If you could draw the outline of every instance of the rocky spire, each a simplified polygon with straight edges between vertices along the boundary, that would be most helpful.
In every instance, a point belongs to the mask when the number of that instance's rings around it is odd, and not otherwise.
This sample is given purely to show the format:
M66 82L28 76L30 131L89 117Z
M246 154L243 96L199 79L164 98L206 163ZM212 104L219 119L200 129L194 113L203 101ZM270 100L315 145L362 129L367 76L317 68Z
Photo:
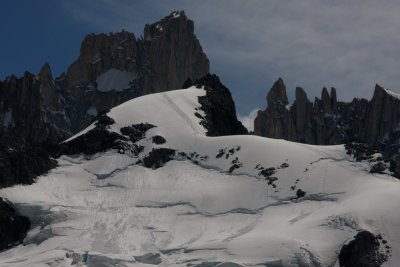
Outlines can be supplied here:
M59 96L57 94L55 85L50 65L46 62L42 67L38 75L38 76L40 80L40 94L42 101L43 107L45 107L45 110L51 110L55 112L62 112L63 108L60 104L59 100Z
M283 78L279 78L273 85L267 95L267 101L268 107L270 107L281 106L281 105L285 106L289 104L287 95L286 91L286 87L282 79Z
M199 41L194 33L194 22L188 18L183 11L174 11L169 15L155 23L145 26L144 31L144 41L143 41L146 57L145 62L149 64L153 72L143 80L145 89L144 94L180 88L187 79L196 80L201 78L209 72L209 61L203 51Z
M337 96L336 89L333 87L331 87L331 93L330 91L331 101L331 106L333 111L335 111L337 108Z
M367 142L371 143L375 142L376 139L378 134L379 129L379 125L381 121L381 117L384 103L384 99L387 94L384 88L376 84L375 87L374 93L369 106L368 113L366 121L366 129L368 133Z
M34 142L57 142L69 135L85 128L93 119L96 115L135 97L156 92L179 89L187 79L197 80L209 73L209 62L194 32L194 22L188 19L183 11L176 11L157 22L144 26L144 37L136 38L134 34L124 30L115 33L103 34L90 34L85 37L81 45L79 57L69 67L66 74L54 79L49 64L45 63L37 76L27 73L21 79L13 76L0 83L0 118L1 130L7 131L12 128L22 136L30 139Z
M311 116L312 108L312 104L309 100L305 91L300 87L296 87L295 92L295 101L293 105L293 111L295 114L294 118L295 120L297 137L296 140L302 142L304 142L306 138L308 125L307 124Z
M53 77L52 72L50 66L47 62L45 62L40 71L38 75L42 80L44 79L53 80Z
M199 41L194 33L194 24L192 20L188 19L183 11L176 11L158 21L144 26L144 37L136 38L133 33L123 30L117 33L103 34L89 34L82 43L79 57L68 69L65 87L71 92L72 102L71 108L74 112L72 120L72 127L74 132L86 127L93 117L97 114L135 97L152 93L177 89L181 88L185 81L189 79L193 81L201 78L209 73L209 61L203 51ZM59 84L61 88L63 80Z
M322 107L324 112L331 113L331 100L327 89L324 87L322 91L321 96Z
M300 87L296 88L296 99L291 108L282 108L283 104L277 105L276 103L285 103L281 99L286 99L281 81L275 83L268 96L271 106L264 111L259 112L254 124L254 134L275 138L279 138L311 144L326 145L340 144L352 141L364 142L382 147L385 155L391 159L400 151L400 131L398 127L400 123L400 95L389 91L376 84L373 97L370 101L363 99L355 98L351 103L337 102L336 88L331 88L330 95L325 87L322 91L321 99L315 98L314 103L309 103L305 92ZM398 159L400 167L400 155ZM295 131L292 130L295 124Z
M295 137L294 132L296 131L292 116L289 111L288 106L289 102L288 101L286 90L286 86L280 77L273 85L267 95L267 108L263 111L259 111L255 120L254 125L254 131L256 135L260 135L275 138L284 138L290 140Z

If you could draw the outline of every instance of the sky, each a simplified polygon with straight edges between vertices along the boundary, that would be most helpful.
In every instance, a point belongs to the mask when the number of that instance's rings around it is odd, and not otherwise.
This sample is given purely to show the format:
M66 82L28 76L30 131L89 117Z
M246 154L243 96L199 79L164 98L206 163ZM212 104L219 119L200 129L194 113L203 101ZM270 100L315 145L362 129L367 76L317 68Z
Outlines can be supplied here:
M167 15L174 10L185 10L187 16L195 22L195 33L210 61L211 72L218 74L222 81L232 92L239 115L243 121L251 122L256 109L264 109L266 105L265 95L273 84L280 76L286 82L289 99L293 101L295 86L304 87L310 99L320 95L323 87L336 87L339 100L347 101L355 97L372 98L375 83L396 92L400 93L400 1L387 1L357 0L351 1L283 0L157 0L34 0L17 0L2 2L2 15L0 19L2 38L0 45L0 80L11 74L21 75L27 70L34 73L39 71L44 62L49 62L55 75L61 74L78 57L80 44L84 36L89 33L113 32L125 29L141 36L145 23L152 23Z

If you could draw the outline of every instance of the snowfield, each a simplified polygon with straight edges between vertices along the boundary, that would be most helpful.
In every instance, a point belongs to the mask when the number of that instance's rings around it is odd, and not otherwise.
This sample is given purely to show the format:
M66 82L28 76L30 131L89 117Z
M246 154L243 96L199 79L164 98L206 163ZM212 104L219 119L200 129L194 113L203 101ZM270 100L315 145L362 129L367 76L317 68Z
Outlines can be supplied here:
M96 81L98 86L97 89L102 92L107 92L115 90L118 91L122 91L130 88L130 82L132 82L137 77L136 73L133 73L116 69L111 69L106 72L102 74L98 77Z
M59 167L40 177L35 184L1 189L0 196L16 204L21 213L29 217L33 225L23 244L0 253L0 266L210 266L300 266L338 266L337 258L342 245L351 240L359 230L364 229L380 235L387 241L389 259L383 266L398 266L400 259L400 182L389 175L369 173L369 163L355 162L346 152L344 146L314 146L253 136L208 137L195 112L201 113L198 97L205 95L204 89L190 88L140 97L127 102L111 110L107 115L116 121L110 129L118 133L122 127L146 122L158 126L147 131L145 139L138 142L146 149L137 157L111 150L91 156L82 155L64 156L58 159ZM190 156L179 156L157 169L149 169L138 163L142 156L159 147L171 148ZM156 134L166 138L166 143L158 145L151 141ZM298 189L307 192L302 198L295 195ZM272 167L268 176L260 172ZM72 139L93 128L92 126Z

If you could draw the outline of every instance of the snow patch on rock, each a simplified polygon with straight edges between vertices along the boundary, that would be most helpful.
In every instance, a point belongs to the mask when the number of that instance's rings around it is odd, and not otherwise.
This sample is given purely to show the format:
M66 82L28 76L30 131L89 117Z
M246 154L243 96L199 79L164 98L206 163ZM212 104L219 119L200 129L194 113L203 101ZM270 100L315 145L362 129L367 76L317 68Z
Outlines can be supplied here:
M98 77L96 81L98 86L97 88L98 90L103 92L116 91L122 91L130 88L130 82L136 79L137 75L138 74L130 72L124 71L123 71L113 68L102 74Z

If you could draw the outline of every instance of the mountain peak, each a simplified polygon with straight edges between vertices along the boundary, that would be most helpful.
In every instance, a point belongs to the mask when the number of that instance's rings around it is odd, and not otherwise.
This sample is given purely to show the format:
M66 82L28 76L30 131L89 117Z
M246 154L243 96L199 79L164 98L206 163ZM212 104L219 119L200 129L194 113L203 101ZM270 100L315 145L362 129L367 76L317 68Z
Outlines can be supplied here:
M296 87L295 92L295 97L296 101L303 100L307 102L309 102L308 98L306 93L302 87Z
M377 84L376 84L374 92L374 98L386 96L390 96L396 98L396 99L400 99L400 94L394 92L384 88Z
M31 138L35 142L42 142L43 138L57 142L65 136L83 129L99 114L133 98L144 95L178 89L188 79L195 81L209 73L209 62L194 32L194 22L188 19L183 11L174 11L154 24L148 25L144 28L144 36L149 35L149 39L141 38L136 38L134 34L125 29L111 33L94 33L86 35L81 44L79 56L69 67L65 75L54 78L49 64L45 63L38 74L34 75L27 72L22 78L23 83L18 83L19 78L13 77L8 78L4 83L0 83L0 89L8 98L4 97L2 109L0 113L0 124L8 125L7 114L13 114L16 131L21 132L23 137ZM24 92L35 92L39 94L31 97L32 101L25 105L19 104L29 100L26 93L14 94L15 87ZM40 128L40 133L31 134L31 129L27 129L27 122L31 122L35 131ZM47 110L45 114L36 110ZM22 107L30 108L21 112ZM41 131L47 132L45 136ZM61 128L63 133L59 134Z
M171 12L171 14L167 16L165 17L169 19L174 19L182 17L185 17L186 19L186 15L184 11L185 10L178 10Z
M176 32L186 34L194 34L194 23L192 20L188 19L184 11L173 11L171 14L165 17L154 23L150 24L146 24L144 30L144 40L151 41L159 37L170 33L171 32Z
M38 75L41 79L45 78L53 79L52 73L50 65L46 62L45 62L40 71Z
M279 78L273 85L269 92L267 96L267 102L268 106L271 106L279 104L282 105L287 105L289 104L287 95L285 83L284 83L282 78Z

